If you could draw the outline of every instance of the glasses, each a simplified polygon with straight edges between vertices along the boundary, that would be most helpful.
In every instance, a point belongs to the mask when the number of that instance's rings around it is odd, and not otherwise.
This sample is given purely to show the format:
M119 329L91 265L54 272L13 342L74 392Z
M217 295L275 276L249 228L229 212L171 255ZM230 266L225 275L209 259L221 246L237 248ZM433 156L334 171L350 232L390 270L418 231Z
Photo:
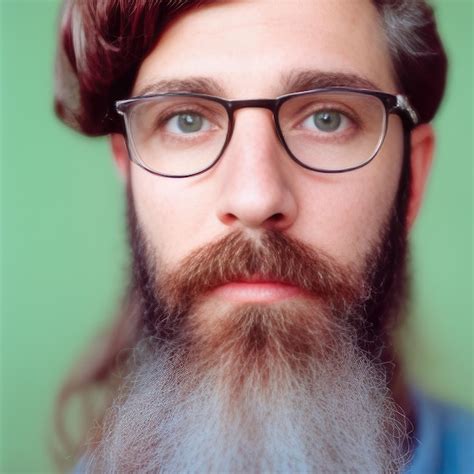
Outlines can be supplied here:
M408 131L418 123L417 115L404 96L369 90L333 87L283 95L275 99L227 100L209 95L181 92L141 96L116 102L116 111L124 117L125 128L130 157L135 163L153 174L167 177L182 178L200 174L214 166L222 156L231 139L234 126L234 111L244 108L264 108L273 111L276 135L291 159L303 167L317 172L334 173L351 171L366 165L375 157L382 145L387 131L388 115L392 113L399 115Z

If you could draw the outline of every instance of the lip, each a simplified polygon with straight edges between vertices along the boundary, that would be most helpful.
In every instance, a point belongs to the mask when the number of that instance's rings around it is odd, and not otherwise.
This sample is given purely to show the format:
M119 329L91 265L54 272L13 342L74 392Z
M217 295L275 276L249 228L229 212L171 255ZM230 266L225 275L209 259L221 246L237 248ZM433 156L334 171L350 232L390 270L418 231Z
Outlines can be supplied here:
M263 280L256 278L246 280L234 281L219 286L212 290L212 294L227 301L255 303L270 303L284 300L298 296L302 294L301 288L291 284L279 281Z

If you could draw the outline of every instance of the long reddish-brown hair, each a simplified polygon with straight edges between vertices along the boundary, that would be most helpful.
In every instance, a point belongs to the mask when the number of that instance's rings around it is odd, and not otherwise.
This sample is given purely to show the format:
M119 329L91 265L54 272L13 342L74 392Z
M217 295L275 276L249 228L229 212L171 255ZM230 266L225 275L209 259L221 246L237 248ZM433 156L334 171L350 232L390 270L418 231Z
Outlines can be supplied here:
M66 0L61 13L55 77L55 109L59 118L68 125L85 135L96 136L123 131L113 107L116 100L129 97L139 66L156 44L163 29L184 12L211 0ZM378 11L388 44L395 73L401 92L407 95L423 122L429 122L436 113L444 92L447 69L447 61L443 46L438 34L432 9L422 0L372 0ZM70 373L59 394L57 406L57 431L70 460L82 449L69 439L64 426L64 414L66 403L75 395L83 395L94 391L95 386L107 395L95 415L87 407L84 417L92 421L100 419L120 380L117 375L127 355L127 350L136 342L140 318L136 313L135 294L129 291L111 325L99 336Z

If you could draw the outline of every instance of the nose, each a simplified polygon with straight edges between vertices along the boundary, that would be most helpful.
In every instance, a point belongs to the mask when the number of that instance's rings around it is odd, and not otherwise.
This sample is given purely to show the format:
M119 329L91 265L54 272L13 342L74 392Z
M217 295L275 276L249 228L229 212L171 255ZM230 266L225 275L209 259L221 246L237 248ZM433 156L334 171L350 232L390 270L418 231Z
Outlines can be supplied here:
M269 229L282 231L289 228L295 221L298 209L293 176L295 164L285 156L285 151L279 142L275 132L272 115L269 111L260 109L243 109L235 112L235 126L231 140L219 165L220 182L218 196L217 215L222 223L234 229Z

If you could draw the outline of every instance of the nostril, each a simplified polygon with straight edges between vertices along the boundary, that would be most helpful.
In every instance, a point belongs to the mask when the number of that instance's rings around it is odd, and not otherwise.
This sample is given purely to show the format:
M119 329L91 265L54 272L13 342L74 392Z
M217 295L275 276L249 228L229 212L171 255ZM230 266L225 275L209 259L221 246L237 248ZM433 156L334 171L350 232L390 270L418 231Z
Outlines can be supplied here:
M268 219L272 222L277 223L282 221L283 219L284 221L284 215L281 213L275 213Z
M222 215L221 220L225 225L230 225L236 221L237 219L237 218L234 214L230 213L225 213L227 214Z

